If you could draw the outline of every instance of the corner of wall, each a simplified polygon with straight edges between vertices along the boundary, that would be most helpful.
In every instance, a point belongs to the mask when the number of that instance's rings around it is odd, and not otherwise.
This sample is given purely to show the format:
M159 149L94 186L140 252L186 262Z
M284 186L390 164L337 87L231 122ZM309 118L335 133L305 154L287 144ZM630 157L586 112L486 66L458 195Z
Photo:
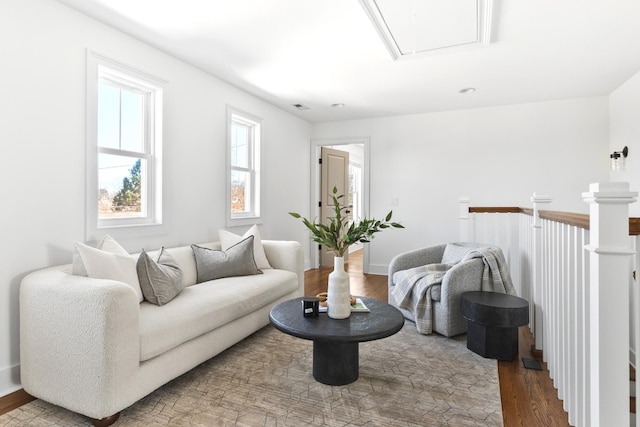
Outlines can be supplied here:
M22 388L20 381L20 365L18 364L0 370L0 397L5 396L18 390Z

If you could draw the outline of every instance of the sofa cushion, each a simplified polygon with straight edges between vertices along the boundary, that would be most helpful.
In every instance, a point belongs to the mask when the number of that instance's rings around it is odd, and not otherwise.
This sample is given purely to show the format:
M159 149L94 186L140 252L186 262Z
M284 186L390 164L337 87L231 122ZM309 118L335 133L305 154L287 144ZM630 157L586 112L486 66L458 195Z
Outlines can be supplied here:
M169 305L157 306L144 301L140 306L140 360L145 361L161 354L179 345L236 319L242 317L295 291L298 286L298 276L291 271L276 269L268 269L261 275L223 278L186 287Z
M242 276L262 274L262 271L257 268L253 254L253 245L254 237L250 236L224 251L205 248L197 245L192 245L193 252L195 257L197 274L197 283L200 283L225 277Z
M254 258L258 269L263 269L272 268L267 259L262 243L260 234L257 225L254 224L243 236L240 236L223 229L219 229L219 236L222 249L226 251L232 246L238 243L242 240L250 236L254 236L253 249Z
M184 288L182 271L173 257L162 248L154 260L143 250L139 256L136 266L141 289L145 299L151 303L157 305L163 305L167 303L177 296Z
M75 241L74 245L82 264L86 270L88 277L102 279L106 279L120 281L125 283L132 287L141 303L143 300L143 295L140 286L136 269L136 263L135 259L128 255L124 255L116 254L91 247Z

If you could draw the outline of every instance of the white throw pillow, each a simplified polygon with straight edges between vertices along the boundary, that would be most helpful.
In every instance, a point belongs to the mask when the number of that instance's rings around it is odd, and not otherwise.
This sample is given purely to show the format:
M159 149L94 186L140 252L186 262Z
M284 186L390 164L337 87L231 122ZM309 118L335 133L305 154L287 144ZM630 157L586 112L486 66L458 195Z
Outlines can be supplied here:
M254 259L258 269L268 269L272 268L269 263L264 250L257 225L254 224L243 236L239 236L226 230L222 229L219 230L219 236L222 250L226 251L231 247L250 236L254 236L253 243L253 249Z
M129 255L127 251L114 239L110 235L106 235L96 248L107 252L119 255ZM83 262L75 245L74 246L72 256L72 274L75 275L88 277L87 272L86 267Z
M100 279L105 279L121 281L129 285L136 292L139 302L143 302L143 297L138 278L136 267L136 261L125 252L125 254L118 254L91 247L75 241L74 247L82 264L86 271L88 277Z

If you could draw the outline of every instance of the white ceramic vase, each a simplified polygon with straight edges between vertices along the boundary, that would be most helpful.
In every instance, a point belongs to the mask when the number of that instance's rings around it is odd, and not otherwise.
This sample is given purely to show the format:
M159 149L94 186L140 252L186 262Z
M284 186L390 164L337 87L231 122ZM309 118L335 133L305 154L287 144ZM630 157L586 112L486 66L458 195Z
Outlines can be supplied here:
M336 319L344 319L349 317L351 313L350 296L350 281L348 273L344 269L344 257L334 257L334 268L333 272L329 274L328 279L327 304L327 313L329 317Z

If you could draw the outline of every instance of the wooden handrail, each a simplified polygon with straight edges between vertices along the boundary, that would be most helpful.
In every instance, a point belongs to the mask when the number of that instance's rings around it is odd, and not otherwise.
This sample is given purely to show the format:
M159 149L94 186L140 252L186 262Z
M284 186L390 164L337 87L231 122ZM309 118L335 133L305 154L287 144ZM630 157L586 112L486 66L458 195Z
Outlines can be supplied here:
M522 208L518 207L470 207L469 210L470 213L521 213Z
M542 210L539 212L540 218L558 222L589 230L590 224L590 218L588 214L582 214L556 211ZM534 210L530 208L512 207L469 207L469 213L520 213L532 216ZM629 218L629 235L640 235L640 218Z
M540 218L549 220L570 225L589 230L590 224L590 218L588 214L581 214L556 211L540 210Z

